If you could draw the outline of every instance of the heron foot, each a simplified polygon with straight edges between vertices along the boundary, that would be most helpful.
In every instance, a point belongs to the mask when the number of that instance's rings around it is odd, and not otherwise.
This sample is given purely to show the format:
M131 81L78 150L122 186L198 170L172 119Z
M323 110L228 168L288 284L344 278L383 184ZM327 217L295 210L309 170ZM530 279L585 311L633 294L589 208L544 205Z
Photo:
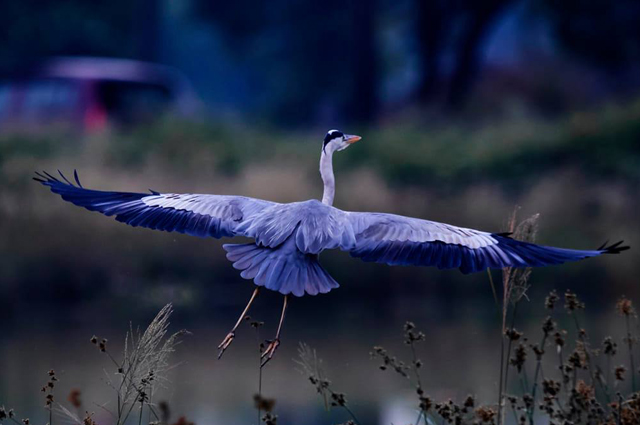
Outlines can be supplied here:
M230 345L233 341L235 337L235 333L236 332L232 331L227 334L227 335L222 341L219 345L218 348L220 350L218 354L218 359L220 359L226 350Z
M267 340L268 344L268 345L263 353L262 352L261 358L262 360L261 367L264 367L273 357L276 351L280 344L280 342L279 338L276 338L272 340Z

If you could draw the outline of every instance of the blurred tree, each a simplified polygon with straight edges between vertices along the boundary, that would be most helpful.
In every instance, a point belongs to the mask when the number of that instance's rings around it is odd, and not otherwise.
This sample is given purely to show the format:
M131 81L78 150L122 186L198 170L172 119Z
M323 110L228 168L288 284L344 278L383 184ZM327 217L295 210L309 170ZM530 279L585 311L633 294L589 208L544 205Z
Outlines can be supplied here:
M353 1L351 5L350 14L351 18L347 25L352 35L350 59L352 63L350 76L354 79L352 86L353 87L349 101L348 109L353 119L360 122L369 122L375 117L378 107L378 98L377 94L378 78L377 54L376 45L376 14L377 10L375 1Z
M154 59L150 52L154 52L157 41L157 35L160 3L156 0L95 0L91 1L77 0L46 1L28 0L22 1L0 0L0 58L0 73L7 74L19 72L23 68L45 56L60 55L82 55L115 56Z
M405 84L400 100L414 94L413 102L460 108L471 93L483 65L483 57L488 39L502 17L514 10L545 18L555 43L595 67L612 71L627 71L640 64L640 0L566 0L561 2L550 0L326 0L322 2L311 0L237 0L230 2L203 0L188 0L180 7L194 12L183 26L191 28L194 20L205 22L213 31L207 35L217 43L221 40L238 62L227 67L251 88L246 91L258 106L255 114L286 123L340 125L345 121L371 122L379 112L381 82L391 71L381 76L379 39L400 51L382 64L390 68L415 71L417 58L418 82L399 73ZM155 61L160 56L162 25L177 17L161 9L170 3L166 0L23 0L0 0L0 75L18 73L45 55L87 55L127 57ZM180 58L196 57L194 68L202 68L197 53L185 48ZM616 76L608 79L627 89L629 84ZM203 80L212 77L203 70ZM534 7L513 8L518 4Z
M450 29L449 25L453 11L451 7L451 2L444 0L417 0L417 6L416 31L419 42L419 53L422 64L422 77L416 93L418 101L424 104L430 101L435 93L439 78L441 77L442 56L445 51L446 42L446 38Z
M416 94L419 102L424 104L432 101L437 86L444 78L443 55L451 55L452 61L446 96L447 107L459 108L467 98L478 75L481 66L482 56L487 38L504 11L514 0L456 0L452 1L440 0L417 0L417 34L419 41L419 53L422 65L422 78Z
M134 2L135 8L134 12L136 17L134 30L136 43L132 43L136 49L136 55L139 59L154 62L159 60L160 42L161 44L160 35L161 13L162 7L161 0L138 0Z
M376 17L377 8L375 2L327 0L323 2L308 0L289 1L283 0L273 0L267 3L248 0L229 2L215 2L199 0L195 11L197 16L209 22L222 32L228 46L244 61L249 61L261 74L269 100L269 112L277 120L296 123L345 120L368 121L374 118L377 108L377 58L375 45Z
M613 70L619 70L633 63L637 64L640 60L640 0L617 0L613 2L604 0L564 0L560 2L549 0L537 0L537 10L541 12L548 18L553 33L562 46L579 57L598 67Z
M466 99L478 75L485 43L491 30L495 25L503 12L513 0L486 0L480 1L469 0L462 2L461 13L463 23L460 38L454 52L454 67L450 83L447 105L454 108L460 107Z

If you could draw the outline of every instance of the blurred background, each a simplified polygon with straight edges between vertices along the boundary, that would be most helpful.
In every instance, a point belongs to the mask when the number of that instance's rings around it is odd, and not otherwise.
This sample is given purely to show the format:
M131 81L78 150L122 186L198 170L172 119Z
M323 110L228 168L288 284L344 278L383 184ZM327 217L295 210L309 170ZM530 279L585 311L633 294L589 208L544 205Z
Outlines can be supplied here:
M169 402L175 419L183 414L198 425L256 423L251 397L257 392L257 345L255 332L246 325L222 361L215 360L218 346L254 289L225 260L222 242L132 228L67 204L30 180L35 170L78 170L85 187L115 190L239 194L284 202L322 197L317 164L324 134L331 127L362 135L363 141L335 157L337 184L336 207L349 210L391 212L499 232L517 204L520 219L540 212L538 243L588 249L621 238L634 247L640 238L640 3L635 0L485 0L269 1L67 0L59 1L0 1L0 402L39 423L47 422L40 391L50 367L58 371L60 401L66 392L77 387L98 424L110 423L110 416L94 404L114 400L102 374L109 361L88 342L93 334L108 338L112 352L118 353L130 322L144 327L165 303L174 303L173 328L192 330L173 358L178 365L161 397ZM427 393L440 399L476 394L483 403L496 402L499 361L500 322L486 272L473 275L422 268L397 268L360 262L343 253L323 253L322 263L343 286L327 295L294 299L284 327L283 344L263 376L263 394L276 399L279 423L330 424L347 420L341 411L326 413L315 391L293 362L299 340L316 348L337 391L347 392L350 405L365 424L406 424L415 421L414 388L368 358L372 346L381 345L409 360L402 338L402 323L411 319L428 337L420 352ZM551 288L576 290L588 306L586 322L596 343L605 335L622 336L612 305L623 293L638 300L640 268L638 249L624 254L534 271L519 327L535 332L545 313L541 304ZM281 296L263 291L250 315L266 322L259 337L270 338L279 319Z

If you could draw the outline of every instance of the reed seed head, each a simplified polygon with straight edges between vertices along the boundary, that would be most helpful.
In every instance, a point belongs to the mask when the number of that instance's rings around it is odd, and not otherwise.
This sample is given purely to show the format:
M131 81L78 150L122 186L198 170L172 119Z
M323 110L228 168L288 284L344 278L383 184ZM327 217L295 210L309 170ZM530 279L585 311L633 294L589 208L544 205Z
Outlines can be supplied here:
M85 415L82 422L83 422L83 425L97 425L95 421L93 419L93 414L88 412L85 412Z
M527 357L526 347L523 343L519 343L514 352L514 356L510 360L510 364L515 367L519 373L521 372Z
M547 337L554 330L556 325L555 324L551 317L552 316L547 316L544 321L542 327L543 332Z
M554 397L558 395L561 389L561 385L560 382L550 379L546 379L542 381L543 387L543 393L551 397Z
M518 341L523 335L523 333L522 332L518 332L515 328L511 329L507 329L505 332L505 334L509 340L514 341Z
M278 416L272 413L268 412L263 416L262 421L263 421L265 425L277 425L277 420Z
M635 317L636 313L631 300L623 296L617 303L616 305L616 309L618 313L624 316L630 317Z
M578 298L576 294L569 290L565 291L565 309L569 312L573 312L577 310L581 310L585 308L585 304L581 302Z
M464 402L464 407L471 408L473 408L475 404L475 400L473 396L469 395L468 395Z
M480 420L483 423L488 423L493 422L493 420L496 415L496 411L493 409L489 407L480 407L475 410L476 415Z
M251 321L249 325L255 329L257 329L263 326L264 324L264 322L262 321Z
M559 299L559 297L556 291L557 290L552 290L549 294L545 299L545 307L550 310L554 309L555 305Z
M69 394L67 398L67 400L72 406L76 408L80 408L82 404L80 396L81 396L81 391L78 389L72 389Z
M606 336L603 342L603 351L605 355L610 356L614 356L617 352L617 345L610 336Z
M253 399L255 408L267 412L272 412L276 402L275 399L271 399L263 397L261 394L255 394Z

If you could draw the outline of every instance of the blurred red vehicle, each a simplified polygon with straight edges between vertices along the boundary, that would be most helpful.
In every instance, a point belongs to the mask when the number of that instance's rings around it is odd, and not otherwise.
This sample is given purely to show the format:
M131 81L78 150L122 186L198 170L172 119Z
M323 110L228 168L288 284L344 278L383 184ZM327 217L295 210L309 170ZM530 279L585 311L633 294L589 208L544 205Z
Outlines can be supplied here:
M100 130L109 124L126 125L147 122L168 113L184 116L193 116L199 108L199 101L186 77L175 69L167 66L125 59L85 57L61 57L48 60L23 75L0 81L0 128L37 128L41 126L61 123L87 131Z

